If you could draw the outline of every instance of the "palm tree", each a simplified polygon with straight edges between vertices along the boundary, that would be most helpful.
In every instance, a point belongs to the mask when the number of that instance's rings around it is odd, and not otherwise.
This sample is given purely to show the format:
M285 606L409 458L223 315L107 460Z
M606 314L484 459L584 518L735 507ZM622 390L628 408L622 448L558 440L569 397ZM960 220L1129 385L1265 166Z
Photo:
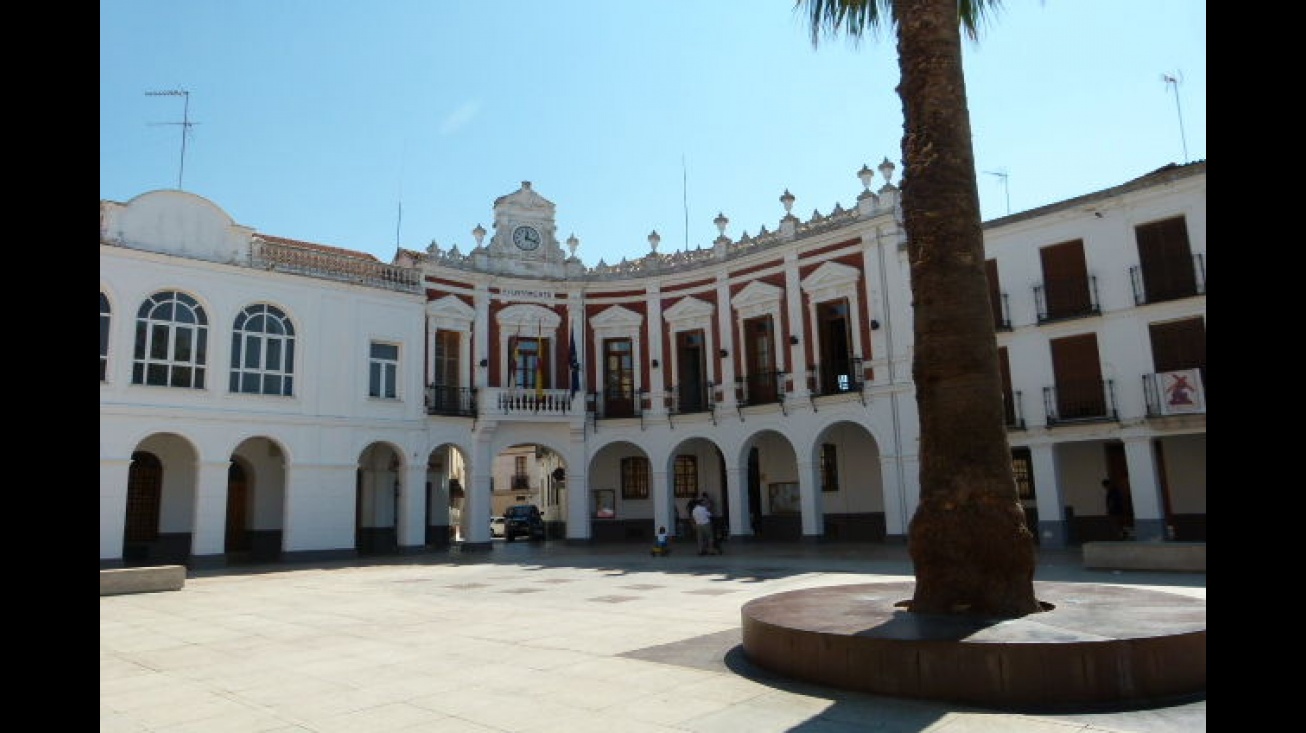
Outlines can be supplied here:
M962 61L961 30L976 41L978 24L1001 0L796 0L794 9L808 18L814 48L822 37L844 34L854 42L886 25L896 30L900 78L897 89L904 111L902 202L913 301L915 350L912 369L920 421L920 498L908 530L908 545L916 580L911 612L1016 617L1043 610L1034 595L1035 547L1018 498L1006 432L994 320L989 305L978 192Z

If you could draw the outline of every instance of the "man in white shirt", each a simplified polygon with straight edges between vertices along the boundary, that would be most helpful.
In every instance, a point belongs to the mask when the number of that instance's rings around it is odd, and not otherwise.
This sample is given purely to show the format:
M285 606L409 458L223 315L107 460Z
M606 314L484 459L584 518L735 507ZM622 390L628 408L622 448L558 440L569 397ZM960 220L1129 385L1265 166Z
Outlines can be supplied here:
M700 501L694 507L691 515L694 523L699 552L698 555L718 554L713 545L712 534L711 514L704 503Z

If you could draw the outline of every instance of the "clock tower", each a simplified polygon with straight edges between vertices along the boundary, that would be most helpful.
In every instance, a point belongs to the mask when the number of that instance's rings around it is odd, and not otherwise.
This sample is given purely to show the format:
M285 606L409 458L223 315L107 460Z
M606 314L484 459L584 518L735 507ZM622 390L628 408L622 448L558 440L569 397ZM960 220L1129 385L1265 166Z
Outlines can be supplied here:
M569 261L556 237L555 205L534 191L530 181L523 181L518 191L497 198L494 203L494 233L487 247L480 254L484 255L483 265L490 271L502 274L549 278L565 278Z

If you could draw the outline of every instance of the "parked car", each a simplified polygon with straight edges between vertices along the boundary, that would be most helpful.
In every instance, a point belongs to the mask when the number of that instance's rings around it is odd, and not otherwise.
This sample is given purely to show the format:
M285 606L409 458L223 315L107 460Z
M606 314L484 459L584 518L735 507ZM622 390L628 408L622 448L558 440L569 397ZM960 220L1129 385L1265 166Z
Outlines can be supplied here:
M505 536L505 518L501 516L492 517L490 521L490 530L491 536L501 538Z
M532 540L545 540L545 528L543 519L538 506L531 504L509 506L504 512L505 526L504 537L507 542L512 542L518 537L526 537Z

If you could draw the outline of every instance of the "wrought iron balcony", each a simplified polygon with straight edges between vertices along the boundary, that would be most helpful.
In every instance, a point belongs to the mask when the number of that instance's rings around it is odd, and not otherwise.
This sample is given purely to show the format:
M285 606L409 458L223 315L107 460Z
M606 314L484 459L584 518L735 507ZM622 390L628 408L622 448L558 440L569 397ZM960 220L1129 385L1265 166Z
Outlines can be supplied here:
M666 406L669 415L680 415L707 412L713 411L715 406L715 383L708 382L684 383L672 387L666 396Z
M1087 281L1082 278L1053 278L1045 280L1043 284L1033 286L1033 292L1036 304L1038 324L1042 324L1057 321L1101 315L1095 276L1088 276Z
M1134 266L1128 269L1135 304L1140 305L1169 301L1206 294L1205 284L1206 278L1204 256L1199 253L1191 256L1191 261L1177 259L1172 263L1163 263L1146 271L1140 266Z
M460 416L475 417L477 408L476 398L478 391L474 388L468 388L440 385L433 383L426 388L425 403L427 415Z
M810 368L815 377L812 387L812 396L820 396L850 393L860 393L864 386L863 358L855 357L849 359L824 362Z
M1088 380L1070 381L1059 381L1056 386L1043 388L1046 426L1051 427L1062 424L1118 421L1118 414L1112 380Z
M1000 304L993 314L996 331L1012 331L1012 324L1010 319L1009 296L1005 291L999 295Z
M644 392L637 393L630 389L616 388L593 393L587 396L587 401L595 419L616 419L641 417L643 413Z
M784 371L768 370L748 374L736 380L736 402L741 406L748 406L768 404L778 404L784 401L785 393L785 381L788 374Z
M1010 393L1003 392L1004 414L1004 420L1006 427L1010 430L1023 430L1027 428L1023 414L1022 392L1018 391L1014 391Z

